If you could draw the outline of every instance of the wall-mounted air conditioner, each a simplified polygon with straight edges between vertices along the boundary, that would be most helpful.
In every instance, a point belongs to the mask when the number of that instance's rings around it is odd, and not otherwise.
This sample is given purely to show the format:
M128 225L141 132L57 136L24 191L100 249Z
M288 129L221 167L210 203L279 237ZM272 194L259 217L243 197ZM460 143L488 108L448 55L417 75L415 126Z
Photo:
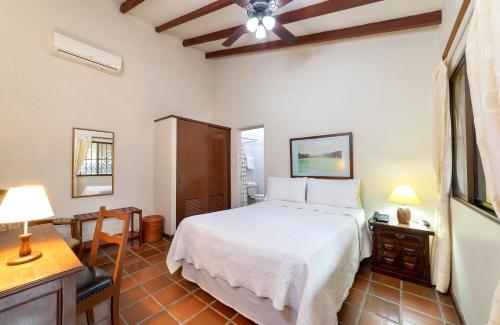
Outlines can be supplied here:
M122 58L119 56L96 46L69 34L58 30L53 30L53 54L57 56L94 67L103 71L117 75L121 74L122 70Z

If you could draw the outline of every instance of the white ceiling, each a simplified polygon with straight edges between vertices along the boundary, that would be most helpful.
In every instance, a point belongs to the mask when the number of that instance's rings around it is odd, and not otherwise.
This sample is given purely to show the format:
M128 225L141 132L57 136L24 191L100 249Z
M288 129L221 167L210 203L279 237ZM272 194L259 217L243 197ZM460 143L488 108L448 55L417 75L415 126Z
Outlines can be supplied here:
M285 27L298 36L390 19L413 15L442 9L444 0L386 0L362 6L289 24ZM244 9L236 5L230 6L176 27L164 32L169 33L181 39L185 39L205 34L245 23L248 18ZM162 24L208 4L215 0L146 0L127 13L135 16L155 26ZM300 8L324 1L325 0L295 0L283 8L277 11L276 14ZM226 49L222 45L223 39L212 42L193 46L204 52ZM247 33L232 46L235 47L257 43L254 35ZM274 34L268 32L268 37L262 41L266 42L278 39ZM125 0L111 0L121 4Z

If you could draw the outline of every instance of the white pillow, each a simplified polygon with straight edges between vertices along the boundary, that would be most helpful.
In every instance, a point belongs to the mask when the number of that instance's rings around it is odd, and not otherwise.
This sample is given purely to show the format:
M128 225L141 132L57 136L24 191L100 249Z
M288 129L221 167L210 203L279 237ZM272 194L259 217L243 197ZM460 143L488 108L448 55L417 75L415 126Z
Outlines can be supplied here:
M307 178L288 178L268 177L268 188L267 193L266 200L281 200L305 203L306 191Z
M308 178L307 183L307 203L350 208L362 208L360 200L360 179L346 180L329 180Z

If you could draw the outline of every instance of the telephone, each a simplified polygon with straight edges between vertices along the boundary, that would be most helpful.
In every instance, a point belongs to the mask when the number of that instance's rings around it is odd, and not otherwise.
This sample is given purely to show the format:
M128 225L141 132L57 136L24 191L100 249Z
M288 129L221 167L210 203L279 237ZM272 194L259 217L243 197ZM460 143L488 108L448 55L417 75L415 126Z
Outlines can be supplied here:
M389 215L385 214L381 214L377 211L375 211L373 217L371 217L368 221L368 226L370 231L373 231L373 226L374 228L373 222L379 222L388 223L389 221Z
M389 221L389 215L385 214L381 214L377 211L375 211L373 218L372 216L373 221L378 222L388 223Z

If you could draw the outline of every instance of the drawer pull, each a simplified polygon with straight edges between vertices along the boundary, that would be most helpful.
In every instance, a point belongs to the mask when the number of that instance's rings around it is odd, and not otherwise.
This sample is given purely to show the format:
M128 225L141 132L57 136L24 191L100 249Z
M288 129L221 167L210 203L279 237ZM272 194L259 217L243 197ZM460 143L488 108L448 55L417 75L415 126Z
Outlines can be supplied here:
M396 233L395 236L396 237L399 239L405 238L405 235L400 233Z
M403 248L404 254L406 256L415 256L415 249L405 248Z
M384 257L384 260L386 264L392 265L394 263L394 259L386 257Z
M394 245L390 244L383 244L384 248L384 250L391 251L393 251L394 247Z
M405 262L404 264L405 268L410 270L414 270L415 266L415 265L416 264L412 263Z

